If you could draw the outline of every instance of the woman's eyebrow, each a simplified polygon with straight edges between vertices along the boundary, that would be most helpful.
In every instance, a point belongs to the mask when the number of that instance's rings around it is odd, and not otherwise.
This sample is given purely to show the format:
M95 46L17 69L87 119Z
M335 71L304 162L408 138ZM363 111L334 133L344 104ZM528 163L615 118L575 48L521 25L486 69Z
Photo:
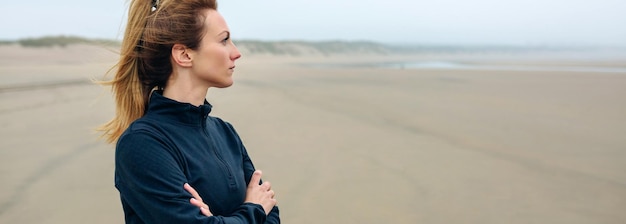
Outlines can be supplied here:
M230 37L230 32L227 30L221 32L216 36L219 36L223 34L224 33L226 33L228 37L229 35Z

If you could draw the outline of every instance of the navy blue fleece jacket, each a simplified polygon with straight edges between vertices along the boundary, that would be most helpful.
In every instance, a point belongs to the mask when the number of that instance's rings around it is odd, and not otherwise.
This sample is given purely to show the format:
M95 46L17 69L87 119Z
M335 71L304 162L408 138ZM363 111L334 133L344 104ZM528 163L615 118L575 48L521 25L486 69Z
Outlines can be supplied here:
M173 224L196 223L280 223L278 207L274 207L267 217L259 204L244 203L248 183L255 169L239 137L231 125L218 118L210 116L211 106L208 102L198 107L187 103L178 102L162 96L161 92L155 91L151 96L148 109L145 115L131 124L129 128L121 135L117 144L115 158L115 186L119 190L126 223L162 223ZM183 183L188 183L196 189L215 216L207 217L200 213L200 209L189 202L192 195L183 189Z

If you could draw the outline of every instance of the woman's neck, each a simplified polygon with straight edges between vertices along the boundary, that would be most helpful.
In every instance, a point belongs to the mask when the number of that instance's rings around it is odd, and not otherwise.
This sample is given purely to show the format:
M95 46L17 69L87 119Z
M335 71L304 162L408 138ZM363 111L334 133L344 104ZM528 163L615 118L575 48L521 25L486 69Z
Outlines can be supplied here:
M198 106L203 105L208 91L208 87L199 85L191 79L183 77L191 77L189 76L181 76L174 74L172 74L169 79L165 88L163 92L163 96L180 102L189 103L193 105Z

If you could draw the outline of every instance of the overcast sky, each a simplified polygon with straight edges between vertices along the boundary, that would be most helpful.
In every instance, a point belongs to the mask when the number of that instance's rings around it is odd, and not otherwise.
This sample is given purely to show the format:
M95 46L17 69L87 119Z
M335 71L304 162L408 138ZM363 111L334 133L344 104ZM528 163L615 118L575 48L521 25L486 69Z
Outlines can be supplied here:
M433 0L427 1L411 0L223 0L219 1L219 9L229 23L234 39L288 40L368 40L387 43L508 45L617 45L626 46L626 0ZM0 39L12 39L50 35L78 35L88 37L120 39L125 18L127 3L123 0L27 0L0 0Z

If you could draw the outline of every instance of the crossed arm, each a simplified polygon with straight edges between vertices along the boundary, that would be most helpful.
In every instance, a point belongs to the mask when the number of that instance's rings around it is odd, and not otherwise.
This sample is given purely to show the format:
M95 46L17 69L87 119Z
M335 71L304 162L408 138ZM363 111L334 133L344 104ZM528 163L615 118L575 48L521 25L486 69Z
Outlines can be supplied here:
M271 190L271 186L270 182L264 182L260 184L262 173L259 169L253 173L253 174L247 189L246 192L246 198L245 202L249 203L258 204L262 206L266 215L269 215L272 209L278 201L274 198L275 194L273 190ZM201 213L207 216L213 216L207 204L204 203L201 197L195 189L186 183L184 185L184 189L188 191L193 196L190 200L190 203L200 208Z

